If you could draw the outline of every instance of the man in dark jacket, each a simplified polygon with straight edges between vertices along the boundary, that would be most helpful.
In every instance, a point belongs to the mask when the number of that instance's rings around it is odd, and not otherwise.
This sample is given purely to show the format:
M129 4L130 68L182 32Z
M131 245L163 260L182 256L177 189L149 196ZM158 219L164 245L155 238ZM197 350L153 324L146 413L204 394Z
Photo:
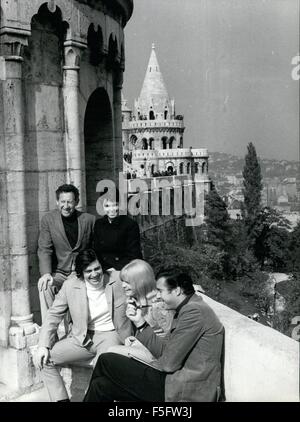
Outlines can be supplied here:
M90 384L84 400L89 402L122 401L178 402L197 401L201 402L218 400L221 388L221 359L224 331L223 326L214 312L195 291L189 274L176 269L160 272L157 279L157 298L163 301L167 309L176 310L169 334L164 338L157 336L142 315L141 309L132 304L128 304L126 315L136 325L137 331L136 338L150 351L155 358L152 362L142 363L135 358L131 358L111 353L104 353L99 359L94 370Z
M42 320L44 320L48 309L52 304L57 293L66 279L74 269L74 264L77 254L81 251L91 247L93 230L95 219L93 215L76 210L79 200L79 191L74 185L66 184L59 187L56 191L57 209L49 212L42 217L38 245L38 249L39 267L41 276L38 282L38 287L40 300Z
M104 270L108 270L113 269L119 271L133 259L142 259L142 255L140 241L140 236L139 227L137 223L129 217L125 215L119 215L119 196L117 191L115 197L109 193L105 193L105 196L103 200L103 207L105 216L96 221L94 229L94 249L98 258Z

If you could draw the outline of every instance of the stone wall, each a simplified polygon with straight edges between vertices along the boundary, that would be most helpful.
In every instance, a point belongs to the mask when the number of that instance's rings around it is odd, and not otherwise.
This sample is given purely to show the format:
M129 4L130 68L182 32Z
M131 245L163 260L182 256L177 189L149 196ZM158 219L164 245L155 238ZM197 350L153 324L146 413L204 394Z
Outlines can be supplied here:
M55 189L64 182L75 184L79 188L81 200L78 208L85 209L88 202L91 212L96 213L96 184L103 176L115 179L122 166L121 111L121 94L124 66L124 27L132 14L133 0L90 1L64 0L17 0L1 2L0 28L0 245L0 383L10 383L10 377L2 367L8 359L15 359L18 363L12 383L13 388L24 387L23 380L29 386L31 377L27 351L38 337L31 313L38 315L39 304L36 286L39 276L37 257L37 244L40 221L44 213L56 207ZM27 368L28 377L22 377L22 367ZM86 167L90 172L86 182ZM95 95L98 101L92 102ZM96 110L99 103L102 109ZM98 149L93 151L96 143Z
M225 306L203 295L204 300L212 307L225 327L225 353L224 376L226 401L233 402L289 402L299 402L299 343L273 329L256 322Z

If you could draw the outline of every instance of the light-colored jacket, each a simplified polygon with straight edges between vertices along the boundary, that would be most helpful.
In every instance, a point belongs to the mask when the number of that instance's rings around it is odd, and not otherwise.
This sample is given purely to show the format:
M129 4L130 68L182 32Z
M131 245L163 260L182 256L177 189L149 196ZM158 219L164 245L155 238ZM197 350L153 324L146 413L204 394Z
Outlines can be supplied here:
M77 340L80 345L87 346L91 341L87 335L88 325L88 302L85 282L74 275L71 275L66 279L56 297L52 306L48 311L40 332L39 341L39 346L47 347L51 349L56 341L56 333L58 326L65 315L69 310L72 323L71 335ZM105 292L109 311L115 328L122 342L124 342L125 338L133 334L133 327L131 322L126 316L126 297L118 276L118 271L111 274L113 275L104 274Z
M224 330L222 325L212 309L203 301L202 297L194 294L186 304L180 308L177 318L173 320L170 332L165 338L156 336L151 327L147 327L135 336L143 343L157 359L156 364L157 368L167 373L165 383L165 401L183 402L190 401L196 402L216 400L221 381L221 358Z
M74 248L71 247L65 232L60 210L53 210L43 216L41 221L41 225L38 243L38 253L40 273L42 275L48 273L50 274L57 270L67 275L73 270L74 262L78 253L83 250L92 247L93 228L95 223L95 217L90 214L77 211L78 221L78 238L77 243ZM56 255L57 265L53 259Z

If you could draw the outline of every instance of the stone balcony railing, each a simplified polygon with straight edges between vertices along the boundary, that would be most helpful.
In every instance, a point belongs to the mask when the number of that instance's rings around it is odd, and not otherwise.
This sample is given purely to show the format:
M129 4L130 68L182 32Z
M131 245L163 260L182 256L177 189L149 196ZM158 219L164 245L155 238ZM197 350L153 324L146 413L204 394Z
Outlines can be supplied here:
M225 328L224 377L225 397L227 402L299 402L299 343L275 330L252 320L202 294L203 298L213 309L220 319ZM69 369L67 379L68 389L73 395L73 400L81 400L91 374L91 368L77 368Z
M212 308L218 316L225 328L224 366L223 368L226 402L299 402L299 343L275 330L252 320L202 294L203 298ZM73 401L81 401L90 378L92 370L91 362L78 366L70 366L63 369L63 376ZM40 377L32 365L31 372L33 378L31 382L40 382ZM17 369L11 365L17 366L15 362L4 362L0 359L1 364L5 363L8 370L13 372Z
M151 128L149 129L158 128L175 128L182 129L184 128L184 124L183 120L136 120L138 121L123 122L123 129L127 130L140 129L144 129Z
M184 148L172 148L174 149L146 150L138 150L132 151L132 160L154 159L163 158L202 158L208 158L208 150L205 148L198 149Z
M204 299L214 310L225 327L225 353L224 378L226 401L231 402L289 402L299 402L299 343L275 330L252 320L229 308L203 295Z

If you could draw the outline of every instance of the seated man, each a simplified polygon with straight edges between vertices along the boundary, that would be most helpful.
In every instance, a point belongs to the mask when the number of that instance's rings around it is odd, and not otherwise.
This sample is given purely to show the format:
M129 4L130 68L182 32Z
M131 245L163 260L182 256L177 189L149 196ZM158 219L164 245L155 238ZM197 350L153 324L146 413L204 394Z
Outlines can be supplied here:
M136 337L152 354L156 358L148 366L134 359L113 353L106 353L100 356L94 370L84 401L90 402L123 401L154 401L158 402L169 401L179 402L183 401L216 401L220 390L221 378L221 358L224 330L222 325L212 309L196 294L189 274L182 272L178 268L159 272L156 284L158 292L156 296L165 303L167 309L176 310L169 334L163 338L157 336L143 318L141 310L132 304L128 304L127 315L134 323L137 329Z
M91 214L80 212L75 209L79 201L79 191L75 186L66 184L59 187L56 191L57 205L58 209L48 213L41 219L41 228L38 243L38 251L39 265L41 277L38 282L38 287L40 300L42 321L45 319L46 312L53 302L55 295L59 290L65 280L71 273L74 269L74 262L78 252L92 246L92 236L95 219Z
M35 356L35 363L42 371L42 376L51 401L68 401L68 395L63 381L57 366L71 363L77 361L87 361L100 354L107 351L110 346L122 344L126 338L133 333L133 325L126 316L126 298L119 278L103 273L102 268L93 250L86 250L79 253L75 262L76 275L69 276L56 296L52 306L48 311L40 332L39 347ZM69 336L55 343L57 327L64 316L69 310L73 325Z
M112 195L112 192L106 192L103 202L103 205L105 216L96 221L94 229L94 247L96 254L104 269L104 270L113 269L119 271L133 259L142 259L142 254L141 250L139 226L136 222L126 215L119 215L119 194L117 190L116 195Z

